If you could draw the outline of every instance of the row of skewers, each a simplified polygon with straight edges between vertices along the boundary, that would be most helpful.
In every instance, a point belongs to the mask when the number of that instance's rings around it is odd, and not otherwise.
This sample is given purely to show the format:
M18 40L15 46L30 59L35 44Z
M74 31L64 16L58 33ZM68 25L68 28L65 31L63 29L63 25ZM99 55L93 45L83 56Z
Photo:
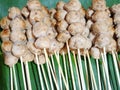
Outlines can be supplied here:
M120 20L119 17L120 10L119 9L120 5L114 5L111 9L111 11L106 5L106 4L105 0L93 0L92 7L85 11L81 4L78 0L71 0L67 3L66 3L62 1L58 2L55 9L53 9L49 10L45 7L37 0L29 0L26 5L21 11L18 7L13 7L8 10L8 16L4 17L1 21L0 24L2 29L3 29L0 36L1 36L2 42L3 40L1 47L4 54L4 58L5 64L9 66L10 67L11 75L12 73L12 68L14 73L14 66L18 61L20 58L23 73L25 90L27 90L24 71L23 63L24 61L25 65L27 76L28 89L31 90L31 84L29 75L28 62L34 61L37 64L38 68L39 76L41 77L41 71L39 65L41 65L43 72L44 70L42 64L46 63L48 67L48 74L51 79L50 70L53 75L54 75L51 64L48 57L54 58L51 55L55 54L60 69L60 73L67 90L69 90L68 82L67 81L64 76L60 63L59 58L59 53L63 55L63 56L68 53L70 65L72 79L74 82L74 78L71 61L70 50L74 55L74 57L77 53L78 57L78 63L80 63L79 67L80 71L80 76L79 81L81 80L82 83L79 82L79 86L84 90L86 90L85 83L83 76L83 71L81 61L81 55L83 55L85 59L87 55L89 61L90 67L92 67L91 65L89 53L92 56L96 59L98 73L99 72L98 59L102 58L104 61L104 67L105 69L108 82L108 86L109 90L111 90L111 86L109 82L109 73L107 64L107 60L106 53L112 53L114 60L116 68L116 71L119 72L117 65L116 59L117 55L117 51L119 51L120 44L118 43L120 42L119 25ZM94 76L92 68L91 69L91 77L93 81L94 87L97 90L96 82ZM55 77L53 77L57 89L59 90L59 86L57 85L57 81ZM120 77L118 72L117 76L120 86ZM73 86L74 90L76 90L75 83L73 83ZM43 90L44 87L43 87L41 78L40 79L41 85ZM46 80L45 78L46 85L48 90L48 85ZM10 86L12 90L13 90L13 85ZM52 90L54 89L53 85L51 85ZM99 86L101 86L100 83L100 77L99 80ZM11 78L11 83L12 84L12 76ZM50 79L51 84L52 84L52 80ZM98 88L101 90L101 87ZM16 87L17 89L17 84Z

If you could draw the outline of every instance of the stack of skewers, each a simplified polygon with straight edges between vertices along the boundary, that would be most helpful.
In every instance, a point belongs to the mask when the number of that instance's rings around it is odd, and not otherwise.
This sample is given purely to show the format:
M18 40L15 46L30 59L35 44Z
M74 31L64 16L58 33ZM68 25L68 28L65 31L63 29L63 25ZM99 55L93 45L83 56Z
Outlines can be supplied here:
M118 56L117 52L119 51L120 47L120 21L119 17L120 11L119 9L120 5L115 5L110 9L106 5L105 0L93 0L92 7L85 11L81 4L78 0L71 0L67 3L62 1L58 2L55 9L49 10L44 6L37 0L29 0L26 6L22 8L22 10L16 7L13 7L8 10L8 16L4 17L0 22L0 25L3 30L0 35L2 40L2 44L1 47L4 54L4 63L10 67L11 85L11 90L13 90L13 87L15 85L15 89L17 90L18 88L16 77L15 67L14 67L16 63L20 60L24 84L24 90L32 90L32 86L30 78L28 62L34 62L37 66L40 84L42 90L45 90L44 82L47 90L54 90L54 83L57 90L62 90L62 81L66 89L66 90L70 90L69 81L68 82L67 72L65 66L65 74L60 63L60 53L63 57L64 65L66 66L65 61L65 54L68 54L68 58L70 66L71 77L73 82L72 83L73 89L75 90L78 88L83 90L90 89L89 82L89 76L86 68L90 69L90 74L91 84L93 89L98 90L102 90L101 83L99 65L99 61L102 57L103 62L104 80L105 87L108 87L109 90L113 90L110 83L110 80L108 68L108 64L107 53L111 53L113 57L114 64L116 72L117 72L116 76L117 76L119 88L120 86L120 77L119 70L117 62ZM98 89L90 58L90 55L95 59L97 68L98 77L99 89ZM78 87L76 89L76 86L72 62L71 53L73 54L75 62L75 66L77 74L78 83ZM53 55L55 55L58 65L60 80L60 86L59 84L56 75L54 62ZM85 61L86 81L85 80L82 64L82 60L81 56L83 56ZM43 66L46 63L50 86L47 80L45 70ZM16 84L13 85L13 77ZM87 59L88 60L89 68L87 65ZM45 78L43 82L42 76Z

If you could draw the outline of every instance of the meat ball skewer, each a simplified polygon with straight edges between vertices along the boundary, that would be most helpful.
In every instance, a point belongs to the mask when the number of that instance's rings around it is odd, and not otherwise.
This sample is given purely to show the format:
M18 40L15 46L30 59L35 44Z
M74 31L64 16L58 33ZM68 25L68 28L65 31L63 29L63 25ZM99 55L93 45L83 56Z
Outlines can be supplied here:
M4 17L6 18L3 18L1 22L1 27L5 30L2 31L0 35L3 42L1 47L4 54L4 61L5 59L4 63L10 67L10 71L11 85L11 90L13 89L13 80L12 80L13 78L12 71L14 75L15 84L15 88L18 89L16 79L15 67L14 67L17 62L18 62L18 58L14 56L11 52L11 51L13 44L10 40L9 38L10 36L10 29L9 28L10 20L7 19L9 18Z
M43 87L42 81L43 82L41 78L41 74L39 73L41 73L40 69L39 64L42 64L46 62L44 54L42 56L42 52L41 51L45 48L49 48L49 44L47 45L46 43L47 47L44 47L45 44L44 43L45 41L43 40L46 39L42 37L45 37L47 34L49 38L53 38L57 35L54 34L54 30L49 30L49 27L51 27L51 23L50 20L49 15L46 14L48 13L46 8L41 5L40 7L40 4L36 3L38 0L37 1L33 0L33 5L31 2L27 4L32 4L31 5L32 9L30 10L29 5L28 6L29 9L32 13L30 13L30 16L32 17L29 18L31 23L33 26L33 32L32 32L34 37L35 37L36 40L33 40L33 42L31 42L30 41L29 39L29 42L27 45L29 45L29 47L31 47L28 49L32 48L30 49L33 50L36 58L34 61L36 63L37 63L39 75L40 77L40 81ZM49 40L46 36L47 41L46 42L47 44L49 41ZM51 86L53 86L52 83L51 79L50 78ZM43 41L39 41L43 43L40 43L38 41L40 40L41 40ZM39 57L43 57L38 59L38 56L39 54ZM47 65L48 71L50 71L48 67ZM51 74L49 72L49 78ZM29 44L30 42L32 44L30 44L30 46ZM42 44L42 48L41 45L38 44ZM44 71L42 68L43 72L44 72ZM41 88L44 89L44 87ZM36 28L39 27L41 28ZM42 34L41 32L42 29ZM39 9L38 7L39 5ZM43 34L44 32L44 36ZM37 49L37 53L36 51ZM34 15L35 14L37 15Z
M119 35L120 33L119 34L120 31L119 27L120 27L119 21L120 23L119 14L120 12L118 8L119 8L120 4L116 5L113 5L112 8L111 8L114 15L113 18L114 16L114 20L113 20L116 25L115 29L115 33L117 37L117 42L118 50L119 52L119 48L120 44L119 46L120 39ZM118 80L120 86L120 82L119 78L120 80L119 70L117 65L116 56L118 56L116 52L117 51L112 51L112 54L115 68L117 74L117 78L119 81ZM116 55L115 56L115 54L116 54Z
M93 44L95 45L91 48L91 53L93 57L94 55L94 59L95 57L97 61L100 57L99 56L98 58L99 54L97 48L99 48L101 52L102 55L103 53L104 64L105 62L104 68L106 72L107 78L108 82L109 81L109 77L108 70L107 61L106 52L111 52L116 50L116 43L114 39L113 38L114 31L113 26L113 21L111 17L110 19L110 12L106 5L106 4L105 0L93 0L92 7L92 8L94 11L94 12L91 17L92 17L92 19L95 23L92 24L92 32L95 36ZM111 89L111 87L110 83L108 83L109 89ZM95 52L96 49L96 57L94 53ZM100 83L100 78L99 80L99 85ZM98 64L98 61L95 62ZM113 48L110 47L113 46ZM99 69L98 67L97 69ZM101 88L100 86L99 88ZM100 23L102 24L99 24ZM98 53L98 56L97 55ZM98 77L99 79L99 76Z

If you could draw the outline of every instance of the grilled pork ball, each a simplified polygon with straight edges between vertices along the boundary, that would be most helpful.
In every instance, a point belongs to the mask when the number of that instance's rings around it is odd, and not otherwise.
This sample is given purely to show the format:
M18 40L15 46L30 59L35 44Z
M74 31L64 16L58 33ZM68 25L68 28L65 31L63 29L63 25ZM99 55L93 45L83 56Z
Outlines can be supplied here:
M92 44L90 40L84 36L83 36L80 34L76 34L76 35L70 38L69 45L71 49L89 49L90 48Z
M40 4L39 0L30 0L27 2L27 6L30 11L33 10L40 10L41 8L41 2Z
M27 44L27 48L32 52L30 53L36 54L34 53L40 54L41 52L41 50L36 48L34 44L34 41L28 41Z
M57 37L57 39L59 42L63 42L64 43L69 40L71 36L69 32L68 31L64 31L60 33L59 33Z
M68 30L69 31L71 35L75 35L79 33L82 33L84 31L85 27L85 25L84 27L81 23L77 22L75 23L73 23L69 25Z
M56 12L56 9L53 9L53 8L49 10L50 17L51 23L54 27L56 24L56 18L55 20L54 16Z
M39 37L46 36L46 33L48 29L48 25L47 27L44 23L40 22L38 22L34 25L33 26L33 34L35 37Z
M28 41L32 41L36 39L35 38L31 29L27 29L29 30L26 30L27 39Z
M88 8L86 12L86 18L89 19L91 18L94 13L94 12L95 11L90 8Z
M5 59L4 63L10 67L11 67L17 63L18 62L18 58L11 54L11 52L8 52L4 54L4 61Z
M56 52L60 51L60 50L64 45L64 43L59 42L55 39L52 39L50 43L49 51L48 49L49 54L54 54Z
M110 18L110 13L105 11L97 11L93 14L92 19L94 21L103 21L105 18L105 20Z
M106 5L106 1L104 0L93 0L92 3L92 9L96 11L101 11L106 9L107 8Z
M25 29L29 29L28 30L32 29L32 26L28 19L26 20L25 21Z
M65 2L61 1L59 1L56 6L56 9L59 10L61 9L62 11L64 9L63 6L64 8Z
M120 38L120 24L118 24L115 29L115 33L117 38Z
M10 35L10 40L15 43L21 43L26 42L26 37L24 33L20 31L12 31Z
M21 16L21 12L19 8L15 7L13 7L9 9L8 12L8 17L11 19L13 19L17 17Z
M51 27L52 23L51 25L51 21L50 17L43 17L45 18L41 21L45 24L47 25L45 26Z
M116 51L117 47L117 46L116 42L113 38L108 46L107 45L106 51L109 52Z
M13 55L17 57L20 57L24 55L27 50L27 47L25 45L19 44L13 44L12 51Z
M64 5L64 9L68 11L68 12L71 11L78 11L81 7L81 2L80 4L79 0L70 0L69 2Z
M100 58L100 52L98 48L94 47L93 46L90 50L90 54L93 58L98 59Z
M112 8L111 8L113 13L115 13L120 12L120 11L119 7L120 9L120 4L116 4L118 5L113 5Z
M118 38L117 41L118 48L120 51L120 38Z
M13 45L11 41L7 40L9 41L6 41L2 42L2 43L1 47L3 52L11 52L12 48L12 44Z
M95 47L102 48L109 46L111 43L110 43L113 38L108 34L107 33L105 34L100 34L97 38L96 36Z
M111 26L107 25L107 23L103 22L105 23L101 22L95 22L91 27L92 32L95 36L96 35L104 33L102 34L107 33L109 33L112 37L114 33L114 28Z
M20 31L25 29L25 21L22 19L18 17L17 17L11 21L10 26L12 31L19 31L20 29Z
M59 53L62 55L64 54L62 53L67 54L68 53L66 44L63 48L61 48ZM72 50L71 49L71 51L72 51Z
M88 38L89 36L89 38L94 44L95 35L91 32L90 31Z
M0 21L0 25L2 29L9 29L10 20L9 20L7 16L5 17L3 17Z
M43 13L44 17L49 17L49 9L48 11L47 7L43 6L41 6L41 12Z
M34 55L28 50L27 50L22 57L23 62L29 61L27 62L29 62L34 60Z
M28 18L29 14L29 9L28 11L27 7L23 7L21 11L22 15L26 18Z
M35 42L35 47L39 49L44 49L44 48L48 49L50 46L50 41L48 37L39 37Z
M2 40L2 41L6 41L9 40L10 34L10 30L9 29L5 29L1 31L0 36Z
M93 23L91 20L88 20L86 24L86 27L89 29L91 29L91 27Z
M116 24L120 24L120 11L119 13L117 12L114 16L114 23Z
M33 24L33 26L36 22L40 22L44 17L43 13L39 10L34 10L30 12L29 21L30 19L31 24Z
M40 64L40 65L45 63L46 62L45 55L44 54L40 54L39 56L38 54L38 64ZM37 61L35 56L34 61L37 65Z
M57 35L57 33L54 27L50 27L47 31L46 34L49 39L54 39Z
M86 27L85 27L81 35L87 37L89 36L90 30Z
M79 12L77 11L72 11L68 12L68 14L66 16L66 21L70 24L77 22L80 22L81 20L81 16Z
M57 10L54 16L57 21L59 21L64 20L67 13L65 10L59 9L61 10Z
M57 25L57 30L59 33L65 31L67 29L68 25L68 23L64 20L62 20L58 22Z

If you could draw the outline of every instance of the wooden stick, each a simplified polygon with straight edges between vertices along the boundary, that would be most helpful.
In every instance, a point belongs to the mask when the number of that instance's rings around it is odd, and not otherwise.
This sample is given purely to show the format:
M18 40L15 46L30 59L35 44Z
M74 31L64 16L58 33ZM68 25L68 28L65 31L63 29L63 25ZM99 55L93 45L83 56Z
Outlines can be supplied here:
M29 71L28 62L27 61L24 63L25 65L26 74L28 86L28 90L32 90L32 88L31 84Z
M46 83L47 90L50 90L48 84L48 82L46 78L45 71L43 65L41 65L42 71L43 71L43 75L45 80L45 85Z
M114 64L115 70L117 77L117 79L120 87L120 77L118 68L117 61L114 51L112 51L112 53Z
M63 81L67 90L68 90L68 86L65 79L61 66L59 61L59 57L56 53L55 51L55 55L58 63L59 69L60 72L63 79Z
M103 61L101 62L103 62L102 67L104 80L105 90L107 89L106 86L107 88L106 83L106 79L105 70L104 57L103 53L101 51L101 56Z
M85 90L86 90L86 87L84 77L83 72L82 63L81 56L80 49L77 49L78 55L78 60L79 70L81 71L79 71L81 79L82 89Z
M90 68L90 72L94 83L95 90L98 90L97 87L94 74L93 71L91 62L90 57L87 49L87 55Z
M61 80L62 76L61 73L62 69L60 63L59 53L57 53L58 58L58 62L59 64L58 65L59 69L58 67L59 73L59 77L60 79L59 78L60 82L60 89L62 90L62 78ZM65 80L64 74L63 77ZM61 67L61 71L60 69ZM60 65L60 66L59 67L59 65ZM62 71L62 73L63 73L63 72Z
M24 74L25 70L24 72L23 62L22 57L21 55L20 59L22 72L23 80L24 86L24 90L27 90L26 82L25 77L25 72Z
M10 67L10 76L11 86L11 90L13 90L13 78L12 71L12 67Z
M76 88L74 76L72 66L72 61L71 63L72 59L71 61L70 50L68 44L68 42L66 42L67 47L68 55L70 66L71 71L70 69L72 78L73 84L73 89L76 90Z
M41 84L42 90L46 90L44 88L44 84L43 83L41 71L39 66L38 57L37 53L35 53L35 57L37 62L37 66L38 70L39 78Z
M66 81L68 86L68 90L69 90L69 85L68 82L69 84L68 79L68 75L66 65L66 64L65 60L66 62L65 57L64 51L62 55L63 56L63 60L65 72Z
M52 90L54 89L53 86L52 77L50 72L49 63L46 59L47 69L49 78L51 87ZM47 53L47 52L46 51L46 53ZM54 75L53 76L54 78Z
M49 60L45 47L44 49L45 56L47 65L48 69L50 67L51 72L53 76L53 77L57 90L59 90L59 87L55 77L54 74L51 64L49 61Z
M78 71L78 68L76 58L74 50L72 53L73 53L75 64L77 74L79 87L79 90L81 90L81 84L80 81L81 83Z
M16 74L14 64L12 68L13 70L14 80L15 86L15 90L18 90L17 82L16 78Z
M54 73L57 73L55 71L55 67L53 57L53 55L51 55L51 60L53 68Z
M89 83L88 73L87 66L86 54L84 54L85 67L86 75L87 82L88 90L90 90Z
M97 68L98 76L99 86L99 90L101 90L101 83L100 76L99 63L97 58L96 60Z
M107 77L108 83L108 89L111 90L111 87L109 77L108 66L107 62L106 51L105 47L103 48L104 60L105 68Z

